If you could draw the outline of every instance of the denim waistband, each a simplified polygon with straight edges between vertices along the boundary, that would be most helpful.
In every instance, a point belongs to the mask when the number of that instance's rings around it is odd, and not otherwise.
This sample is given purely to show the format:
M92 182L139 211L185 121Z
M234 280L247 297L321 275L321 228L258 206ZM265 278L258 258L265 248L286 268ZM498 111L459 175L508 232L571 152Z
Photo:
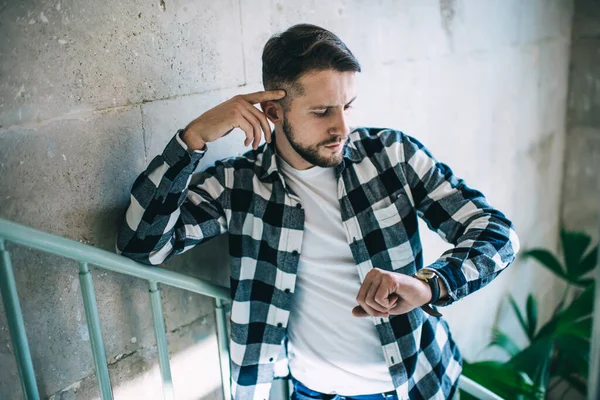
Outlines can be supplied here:
M334 400L340 397L349 400L375 400L392 399L396 399L396 391L394 390L382 393L359 395L343 395L327 394L321 393L310 389L292 376L290 376L294 390L302 400L307 399Z

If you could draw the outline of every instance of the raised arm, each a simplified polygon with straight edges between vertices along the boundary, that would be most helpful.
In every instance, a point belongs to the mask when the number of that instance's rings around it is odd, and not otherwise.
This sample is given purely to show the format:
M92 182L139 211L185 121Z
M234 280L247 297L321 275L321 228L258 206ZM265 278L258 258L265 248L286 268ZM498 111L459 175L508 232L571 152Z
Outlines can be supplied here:
M234 97L205 112L182 129L169 141L162 154L155 157L144 172L140 174L133 184L129 206L119 227L116 242L116 252L144 264L156 265L162 263L179 254L226 231L227 225L225 210L229 208L228 188L234 183L226 181L225 165L219 161L212 167L200 173L198 183L190 185L192 175L207 148L206 143L220 139L236 128L242 129L246 135L245 146L252 144L257 149L262 137L261 128L267 141L271 141L271 132L266 116L253 105L264 101L280 99L285 96L285 91L262 91Z
M512 222L501 212L490 205L482 193L467 186L463 180L455 176L449 166L436 160L433 156L417 139L401 133L397 140L401 141L401 165L407 178L417 213L427 224L430 229L438 233L441 238L455 246L440 256L438 260L426 267L436 272L448 290L448 298L437 305L447 305L476 291L489 283L514 260L519 248L519 241Z

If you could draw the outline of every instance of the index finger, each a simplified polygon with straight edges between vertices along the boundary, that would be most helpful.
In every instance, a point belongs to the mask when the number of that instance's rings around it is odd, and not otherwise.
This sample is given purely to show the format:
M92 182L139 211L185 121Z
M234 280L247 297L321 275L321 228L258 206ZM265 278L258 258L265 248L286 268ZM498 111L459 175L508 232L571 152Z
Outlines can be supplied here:
M244 99L252 104L256 104L264 101L273 100L277 100L283 98L286 94L284 90L270 90L266 91L262 91L241 95Z

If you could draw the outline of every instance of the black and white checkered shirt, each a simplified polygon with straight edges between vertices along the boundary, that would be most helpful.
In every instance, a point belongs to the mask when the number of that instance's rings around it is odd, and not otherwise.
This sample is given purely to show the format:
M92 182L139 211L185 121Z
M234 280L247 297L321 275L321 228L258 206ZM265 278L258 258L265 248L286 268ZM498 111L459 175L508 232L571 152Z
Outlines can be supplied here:
M206 151L190 151L180 137L181 129L133 184L130 203L117 237L117 252L141 263L156 265L220 234L228 233L231 265L231 340L232 394L235 400L267 399L274 376L274 366L282 349L293 296L300 253L302 249L305 214L299 198L286 185L277 163L274 141L237 157L222 160L199 174L197 184L190 185L193 172ZM361 127L353 129L345 146L343 162L335 168L344 231L362 281L372 267L412 275L424 267L417 217L421 217L432 230L455 246L426 268L435 270L449 290L449 304L485 286L514 260L520 244L510 220L489 204L482 193L469 187L444 164L437 161L419 141L397 130ZM372 319L379 335L384 356L399 397L403 399L445 399L455 392L463 361L445 320L428 315L418 308L406 314Z

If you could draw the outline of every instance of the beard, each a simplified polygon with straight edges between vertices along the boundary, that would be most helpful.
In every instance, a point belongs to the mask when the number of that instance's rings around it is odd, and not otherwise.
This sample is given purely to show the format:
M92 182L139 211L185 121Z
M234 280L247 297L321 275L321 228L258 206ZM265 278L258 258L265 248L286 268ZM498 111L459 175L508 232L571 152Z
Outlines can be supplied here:
M347 142L343 145L342 150L325 157L319 153L320 148L327 145L331 145L342 142L343 138L339 136L324 142L315 145L309 146L301 144L296 140L296 136L284 113L283 120L282 129L291 146L303 159L311 164L324 168L335 167L342 163L345 148L348 144Z

